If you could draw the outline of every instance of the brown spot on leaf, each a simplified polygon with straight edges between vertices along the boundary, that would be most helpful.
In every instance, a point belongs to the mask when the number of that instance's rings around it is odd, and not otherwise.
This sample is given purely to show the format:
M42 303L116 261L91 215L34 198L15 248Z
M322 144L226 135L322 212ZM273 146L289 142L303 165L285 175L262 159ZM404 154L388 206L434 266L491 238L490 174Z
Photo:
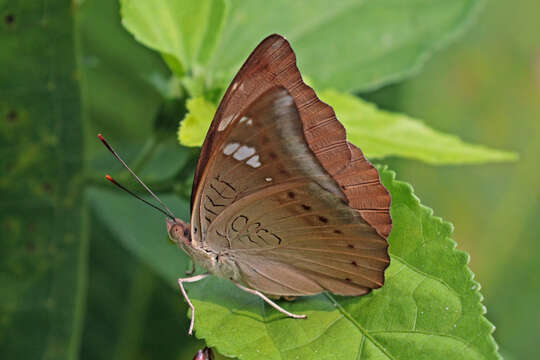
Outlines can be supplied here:
M354 246L352 244L348 244L347 247L353 249L354 249Z
M359 265L355 262L357 261L352 261L351 264L357 267Z
M323 223L328 223L328 219L327 218L323 216L319 216L319 221L321 221Z
M310 211L311 210L311 206L304 204L302 204L302 208L307 211Z
M13 122L17 120L18 119L18 115L16 111L15 110L11 110L7 113L6 118L7 120L11 122Z
M343 232L341 230L337 229L335 229L334 232L336 234L343 234Z
M43 191L47 193L51 193L52 191L52 185L50 183L46 182L44 183L42 183L42 187Z
M15 16L12 14L6 14L4 17L4 23L8 25L12 25L15 21Z
M295 193L293 192L288 192L288 194L287 194L290 199L294 199L295 197Z

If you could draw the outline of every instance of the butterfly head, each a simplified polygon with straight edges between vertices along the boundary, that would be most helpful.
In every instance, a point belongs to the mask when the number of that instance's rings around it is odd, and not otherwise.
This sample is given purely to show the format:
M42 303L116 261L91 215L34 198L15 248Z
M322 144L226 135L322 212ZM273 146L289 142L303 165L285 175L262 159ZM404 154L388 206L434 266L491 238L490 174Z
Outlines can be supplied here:
M189 245L191 242L191 231L189 223L184 223L181 219L177 218L174 220L167 218L166 220L167 232L169 237L171 241L179 245Z

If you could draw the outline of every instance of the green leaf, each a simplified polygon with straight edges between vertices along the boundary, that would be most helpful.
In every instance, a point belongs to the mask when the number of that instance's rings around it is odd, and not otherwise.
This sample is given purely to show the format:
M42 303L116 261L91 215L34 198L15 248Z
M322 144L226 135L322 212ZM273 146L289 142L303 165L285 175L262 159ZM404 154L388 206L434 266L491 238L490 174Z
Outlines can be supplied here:
M120 0L121 4L122 23L141 43L164 54L167 63L171 65L177 76L181 76L188 71L197 70L197 66L205 65L213 51L221 30L226 11L226 3L222 0L203 0L199 1L177 0L148 1L143 0Z
M272 1L260 0L256 1L232 1L223 34L209 63L209 70L213 75L222 77L224 85L228 85L239 67L258 43L272 33L280 33L288 38L296 52L300 68L304 74L312 78L319 88L335 88L342 91L366 90L379 87L390 82L395 82L416 73L434 50L440 48L454 38L472 21L481 6L483 0L403 0L399 1L391 0L370 1L360 0L335 1L329 0L306 0L300 1L276 0Z
M434 164L456 164L492 162L516 160L518 156L514 153L501 151L477 145L473 145L465 143L455 136L442 133L428 127L420 121L404 115L392 113L378 109L375 105L368 103L357 97L332 90L320 91L320 98L332 106L338 118L346 128L349 141L361 147L368 158L382 158L388 156L397 156L419 160Z
M188 112L182 121L178 133L178 138L181 144L188 146L201 146L204 140L209 127L217 108L214 104L201 97L188 99L187 104Z
M169 282L172 286L176 286L176 279L183 276L188 267L188 258L185 253L171 244L167 235L164 217L153 209L143 204L136 204L137 200L118 191L111 191L94 188L90 188L87 193L90 205L96 217L105 224L107 224L108 228L124 246L141 260L152 265L155 271ZM175 196L157 194L179 218L187 219L189 212L189 203Z
M37 5L33 2L3 2L0 6L0 140L1 175L0 180L1 203L0 212L1 243L0 258L0 359L77 359L83 320L88 248L87 225L87 213L81 196L83 167L83 138L78 85L74 75L76 71L74 48L72 4L66 1L46 0Z
M392 215L394 226L390 239L391 266L387 269L385 286L364 297L340 297L329 294L300 298L291 303L281 301L281 305L290 311L309 315L307 321L286 318L259 299L238 289L229 281L212 277L197 283L187 285L190 296L197 310L196 335L225 355L245 359L325 359L329 358L364 359L498 359L497 347L491 335L494 328L485 318L479 286L467 266L469 255L455 249L456 244L450 237L452 225L432 215L432 210L421 205L408 184L394 180L394 173L384 169L381 173L383 182L392 194Z

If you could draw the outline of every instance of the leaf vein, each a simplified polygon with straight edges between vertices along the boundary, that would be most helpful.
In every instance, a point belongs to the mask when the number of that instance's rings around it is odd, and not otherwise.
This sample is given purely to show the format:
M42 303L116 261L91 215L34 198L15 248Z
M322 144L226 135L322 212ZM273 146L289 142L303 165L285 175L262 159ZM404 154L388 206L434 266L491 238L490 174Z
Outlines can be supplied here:
M343 307L332 295L327 292L325 292L326 297L330 300L335 307L354 325L358 328L358 330L374 344L386 357L392 360L396 360L379 342L377 342L370 334L351 314L346 311Z

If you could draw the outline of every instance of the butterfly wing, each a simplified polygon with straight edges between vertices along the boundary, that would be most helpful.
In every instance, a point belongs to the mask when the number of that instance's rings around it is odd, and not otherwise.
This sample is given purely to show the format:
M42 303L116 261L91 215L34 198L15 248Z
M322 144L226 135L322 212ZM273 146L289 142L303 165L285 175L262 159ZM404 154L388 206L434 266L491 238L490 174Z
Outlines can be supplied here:
M367 293L370 289L382 286L384 279L384 271L389 262L386 241L356 212L334 195L315 182L294 182L270 187L242 199L223 212L209 230L210 236L218 232L226 238L230 246L220 249L240 268L241 280L250 287L268 294L281 295L310 295L326 290L343 295L359 295Z
M230 124L225 141L212 157L212 163L207 169L201 197L197 199L191 225L200 228L199 246L206 247L235 262L240 271L242 281L247 285L268 294L281 295L310 295L326 290L342 295L360 295L380 286L384 283L384 270L389 262L386 240L349 204L346 196L338 184L319 162L309 147L304 135L302 125L295 101L284 87L274 87L264 93ZM355 186L360 186L358 177Z
M192 236L195 246L219 249L235 256L241 269L244 282L254 288L270 294L306 295L326 289L339 294L358 295L382 284L384 270L388 263L386 238L392 226L389 210L391 198L380 182L378 172L364 157L360 149L347 142L345 131L330 107L319 100L313 90L304 83L296 65L296 58L288 42L279 35L271 35L254 50L229 87L218 109L203 145L194 181L192 197ZM271 213L284 219L271 231L253 218L257 208L268 216L274 200L292 194L298 203L318 212L315 216L295 214L294 204L285 204ZM239 229L244 222L247 227L241 236L233 237L232 228ZM270 249L264 244L280 238L281 242L277 248ZM327 266L333 261L342 267L339 274ZM303 285L303 289L291 290L289 282ZM272 281L262 275L277 269ZM351 276L350 271L361 273L370 280ZM320 256L310 267L305 263ZM328 223L316 223L319 218L326 219ZM287 237L282 236L284 229L290 229ZM380 241L369 244L374 236ZM303 261L293 260L301 254ZM323 250L338 246L332 252ZM293 244L295 239L304 245ZM310 245L308 238L315 239Z

